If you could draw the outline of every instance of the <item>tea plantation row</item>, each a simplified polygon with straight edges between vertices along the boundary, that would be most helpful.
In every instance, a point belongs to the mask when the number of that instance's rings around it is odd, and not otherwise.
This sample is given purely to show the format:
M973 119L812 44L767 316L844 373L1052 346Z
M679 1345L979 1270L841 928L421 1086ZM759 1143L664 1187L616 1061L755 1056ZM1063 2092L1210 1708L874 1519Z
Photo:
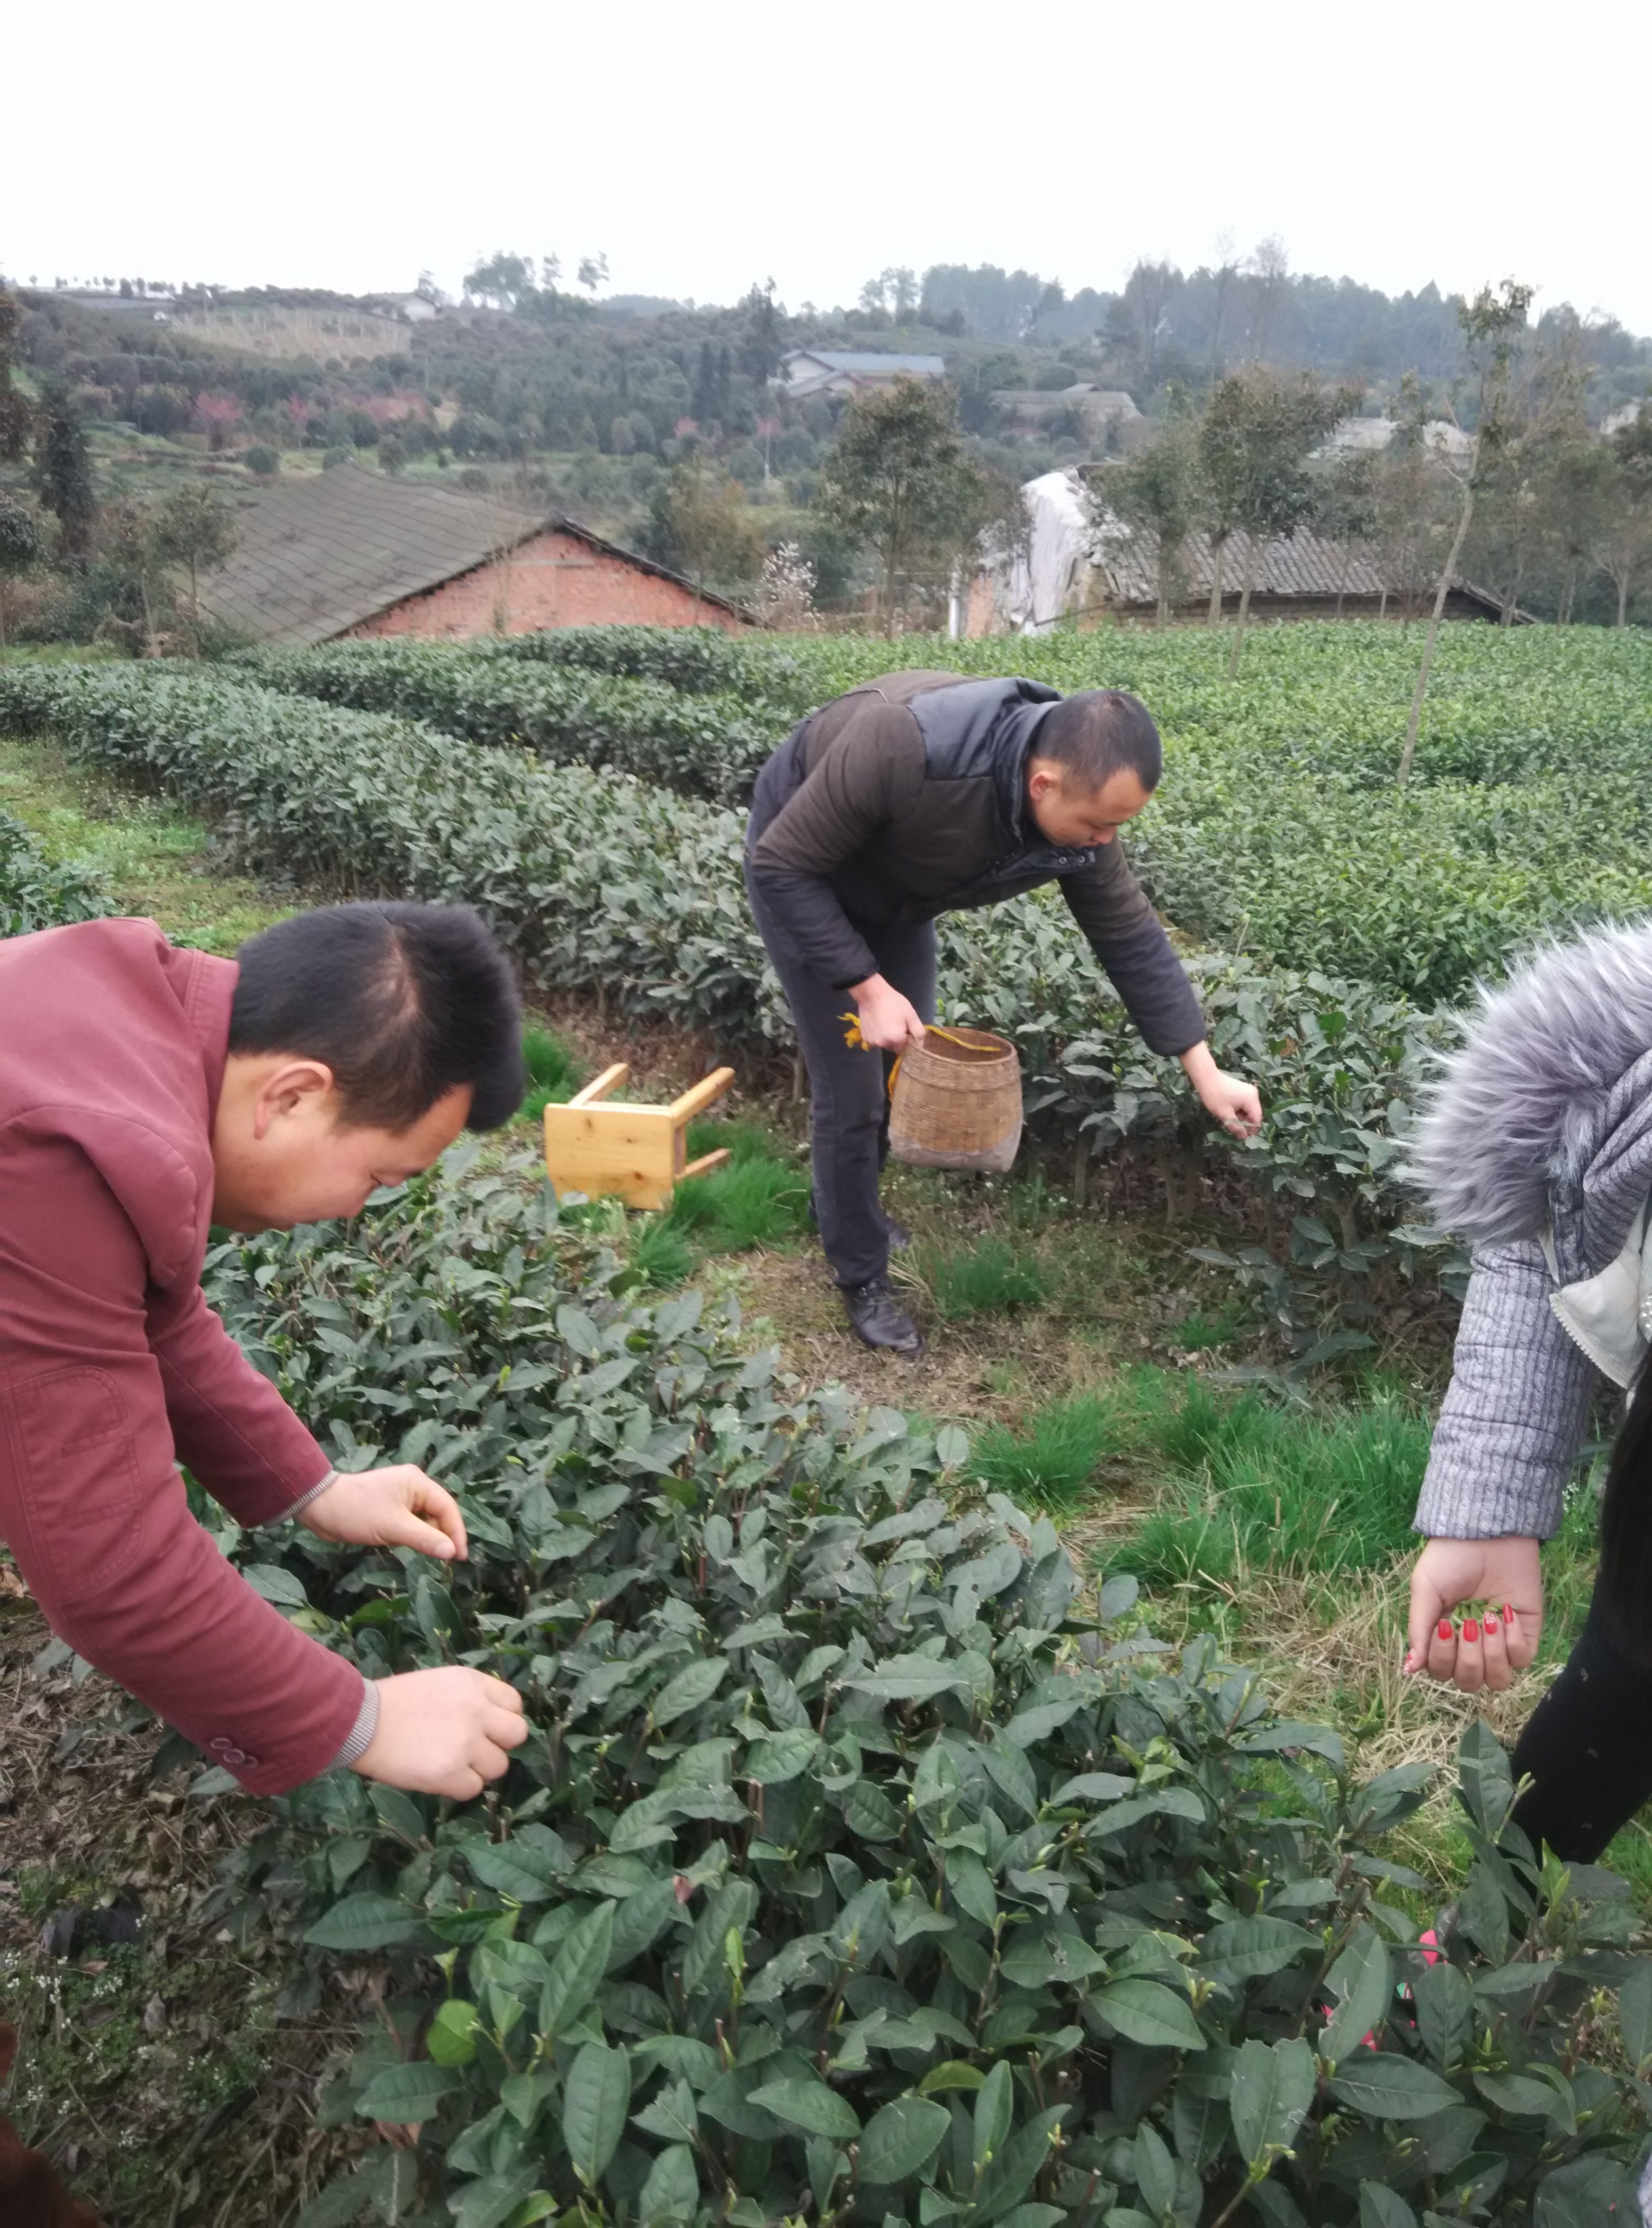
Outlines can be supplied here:
M730 1047L789 1039L789 1019L750 917L740 874L741 817L624 778L474 744L417 723L277 695L210 668L134 666L0 669L0 727L59 733L78 755L153 779L215 814L227 841L254 871L292 873L333 887L472 902L485 912L530 977L554 987L600 990L625 1011L667 1015ZM1402 1203L1390 1188L1397 1138L1437 1026L1384 990L1209 952L1194 960L1218 1057L1257 1076L1270 1111L1265 1135L1242 1149L1214 1139L1175 1064L1147 1055L1052 891L943 926L940 983L944 1014L1013 1035L1023 1053L1034 1133L1100 1148L1125 1136L1185 1163L1208 1151L1230 1156L1295 1217L1294 1252L1301 1264L1362 1271L1392 1253Z
M1132 850L1160 908L1206 941L1255 950L1269 963L1354 976L1429 1002L1457 997L1476 976L1499 970L1512 947L1553 926L1644 909L1652 899L1652 651L1642 637L1455 627L1444 638L1413 784L1402 795L1393 783L1418 642L1408 628L1279 628L1257 636L1238 685L1222 677L1220 642L1202 633L1060 635L1007 643L784 637L774 643L637 629L573 631L458 646L391 642L251 654L252 669L275 686L421 718L478 741L524 741L554 760L611 765L688 794L739 803L770 749L808 707L898 661L976 672L1020 671L1066 689L1105 684L1134 688L1155 708L1170 746L1166 784L1132 837Z
M374 2120L417 2130L416 2148L381 2148L306 2208L300 2228L336 2228L364 2214L420 2228L527 2228L529 2222L938 2224L981 2228L1218 2223L1237 2208L1279 2228L1519 2218L1556 2228L1623 2218L1630 2202L1652 2057L1652 1963L1632 1954L1636 1911L1608 1874L1539 1869L1505 1817L1513 1789L1495 1740L1471 1733L1462 1759L1472 1862L1446 1919L1381 1843L1422 1798L1420 1766L1361 1783L1333 1732L1276 1719L1256 1681L1200 1639L1178 1655L1130 1629L1133 1582L1111 1581L1087 1614L1053 1529L972 1487L964 1432L918 1433L893 1410L853 1419L846 1395L801 1399L690 1296L643 1305L612 1256L556 1232L554 1205L510 1172L477 1175L471 1148L343 1232L327 1226L221 1246L208 1260L210 1300L340 1459L425 1462L458 1490L473 1544L470 1563L438 1571L410 1553L336 1550L300 1532L222 1540L262 1593L374 1675L455 1660L492 1668L522 1692L531 1732L500 1787L476 1803L435 1804L338 1775L301 1789L227 1865L216 1912L240 1937L273 1926L303 1963L286 2001L312 2004L330 1964L388 1968L388 1992L323 2100L323 2123ZM1431 1919L1448 1954L1426 1962L1417 1930Z

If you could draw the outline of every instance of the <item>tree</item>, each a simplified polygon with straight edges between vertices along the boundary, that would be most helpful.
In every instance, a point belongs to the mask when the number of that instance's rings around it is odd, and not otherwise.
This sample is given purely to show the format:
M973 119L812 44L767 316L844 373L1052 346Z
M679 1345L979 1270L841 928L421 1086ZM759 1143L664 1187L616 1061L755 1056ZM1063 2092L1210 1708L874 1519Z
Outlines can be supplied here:
M189 575L190 618L199 624L198 584L200 573L218 567L227 561L239 541L232 508L218 490L201 482L189 482L178 488L156 508L150 524L151 547L161 561L183 566Z
M1200 473L1204 493L1206 524L1212 557L1212 579L1207 622L1213 629L1220 622L1226 544L1239 524L1245 468L1244 427L1245 390L1243 378L1232 375L1217 381L1209 394L1198 435Z
M1161 355L1168 330L1167 314L1170 303L1184 284L1181 272L1164 260L1153 263L1139 259L1130 273L1111 322L1112 338L1129 350L1137 366L1142 401L1145 403L1157 385Z
M33 430L34 414L28 397L16 382L17 362L17 339L23 313L15 296L0 286L0 462L16 462L26 453Z
M1157 586L1156 627L1164 628L1181 586L1181 549L1197 520L1201 490L1198 428L1184 393L1174 389L1169 410L1158 437L1124 463L1108 466L1092 483L1092 514L1098 529L1105 535L1111 513L1139 535L1150 536L1154 546Z
M1636 419L1617 432L1611 444L1613 470L1603 509L1599 554L1600 566L1611 581L1617 595L1616 627L1626 626L1629 602L1636 576L1652 553L1652 406L1642 403Z
M752 581L760 573L765 548L759 522L747 505L741 484L695 447L662 482L654 496L649 554L679 568L694 580L697 599L709 580L730 586Z
M874 554L879 560L887 627L894 633L897 585L902 573L927 560L943 574L1002 508L1002 496L961 437L957 423L957 395L951 387L901 377L886 387L853 396L844 410L837 442L823 464L817 505L824 520Z
M97 508L86 433L69 391L59 380L43 381L35 434L34 483L43 503L58 519L62 555L68 560L82 560L88 552Z
M609 280L609 270L605 253L581 258L577 269L578 283L587 291L593 301L598 289Z
M1442 453L1442 468L1456 483L1460 502L1455 535L1438 579L1409 714L1398 776L1399 787L1406 785L1413 763L1422 711L1438 628L1473 518L1476 495L1515 437L1514 384L1534 290L1510 278L1496 289L1484 285L1470 303L1458 305L1459 323L1475 387L1474 427L1469 452L1461 464L1454 464ZM1420 429L1424 390L1412 381L1408 412L1414 436ZM1457 423L1455 402L1447 405Z
M744 317L744 326L738 350L739 367L743 375L757 386L764 386L778 371L784 349L784 315L775 300L775 282L772 277L761 285L754 283L740 305Z
M1379 530L1378 458L1367 451L1341 453L1332 459L1318 478L1312 507L1316 528L1321 535L1338 545L1341 554L1335 618L1342 616L1347 581L1355 546L1374 541Z
M12 497L0 492L0 650L6 645L10 581L42 560L47 551L34 513Z
M514 309L519 298L534 285L534 270L532 261L511 252L499 250L485 261L481 259L463 280L464 292L503 311Z
M1326 389L1309 374L1290 379L1257 367L1220 382L1212 397L1200 440L1208 477L1219 492L1218 522L1227 535L1242 528L1246 536L1245 559L1238 620L1227 663L1230 680L1237 672L1258 562L1271 541L1290 535L1313 515L1317 488L1311 458L1333 427L1358 401L1353 389ZM1220 615L1220 557L1213 593L1213 612Z

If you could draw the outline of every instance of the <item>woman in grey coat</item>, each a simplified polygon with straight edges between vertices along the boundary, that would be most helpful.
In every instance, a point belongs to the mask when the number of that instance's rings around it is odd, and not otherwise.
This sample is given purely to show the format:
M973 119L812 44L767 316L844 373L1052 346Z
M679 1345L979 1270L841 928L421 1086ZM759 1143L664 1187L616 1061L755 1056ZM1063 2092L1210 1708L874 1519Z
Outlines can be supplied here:
M1413 1571L1406 1669L1473 1690L1503 1687L1536 1654L1544 1610L1539 1547L1559 1528L1564 1490L1578 1463L1592 1396L1604 1380L1631 1390L1644 1373L1652 1318L1652 928L1610 928L1539 953L1482 1003L1420 1127L1412 1162L1437 1222L1471 1240L1474 1267L1416 1521L1430 1539ZM1565 1858L1591 1860L1652 1792L1652 1397L1633 1401L1613 1455L1603 1514L1601 1567L1588 1620L1570 1660L1520 1738L1514 1767L1536 1783L1516 1815ZM1484 1618L1455 1619L1461 1604L1489 1603Z

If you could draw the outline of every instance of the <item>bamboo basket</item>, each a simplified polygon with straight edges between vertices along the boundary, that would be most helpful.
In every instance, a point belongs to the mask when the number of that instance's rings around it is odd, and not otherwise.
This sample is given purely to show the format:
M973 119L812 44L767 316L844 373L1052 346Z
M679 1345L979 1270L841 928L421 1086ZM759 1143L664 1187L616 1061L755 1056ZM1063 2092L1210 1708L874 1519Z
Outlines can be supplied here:
M1013 1165L1023 1129L1020 1061L1014 1046L995 1034L971 1029L942 1029L930 1026L922 1045L903 1053L892 1077L889 1147L892 1156L907 1164L957 1170L1003 1173Z

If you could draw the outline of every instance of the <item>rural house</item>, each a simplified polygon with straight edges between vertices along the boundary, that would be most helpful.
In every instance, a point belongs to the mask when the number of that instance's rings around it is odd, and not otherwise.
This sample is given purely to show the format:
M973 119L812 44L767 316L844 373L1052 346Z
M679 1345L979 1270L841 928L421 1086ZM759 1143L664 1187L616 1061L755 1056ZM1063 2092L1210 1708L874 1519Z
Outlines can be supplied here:
M940 355L887 352L798 349L784 355L772 384L796 401L819 396L844 396L887 387L900 377L937 381L945 377L944 360Z
M1094 626L1108 618L1152 619L1157 611L1157 567L1152 542L1113 517L1095 521L1079 470L1070 468L1043 475L1021 488L1030 528L1023 545L992 557L975 575L968 597L955 606L954 631L973 636L1046 631L1064 620ZM1262 549L1252 590L1251 613L1259 618L1378 618L1413 616L1417 592L1384 572L1378 553L1356 545L1345 546L1301 530ZM1172 610L1185 618L1205 615L1214 577L1215 554L1206 535L1190 535L1179 553L1180 586ZM1239 531L1226 541L1222 569L1224 611L1237 611L1246 565L1246 536ZM1466 583L1449 592L1447 617L1495 621L1501 615L1498 600Z
M240 499L236 522L239 541L227 564L202 584L202 608L216 621L259 641L304 646L343 637L402 634L457 637L592 624L711 624L733 631L753 624L738 607L568 519L523 509L427 479L405 479L346 463L327 471L291 477Z

